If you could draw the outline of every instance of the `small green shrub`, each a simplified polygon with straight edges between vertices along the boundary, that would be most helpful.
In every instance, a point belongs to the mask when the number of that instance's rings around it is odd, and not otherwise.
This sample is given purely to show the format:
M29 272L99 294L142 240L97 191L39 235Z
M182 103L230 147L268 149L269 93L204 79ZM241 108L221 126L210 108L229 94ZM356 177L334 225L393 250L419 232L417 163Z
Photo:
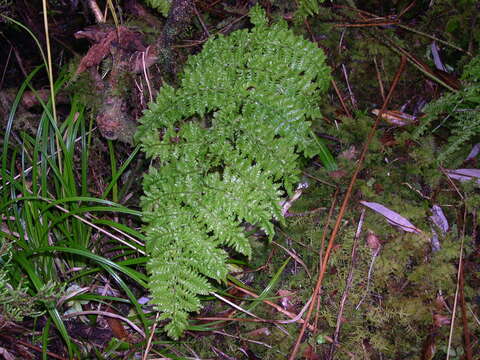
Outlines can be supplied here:
M311 157L319 151L318 143L311 135L309 119L320 117L317 104L321 93L328 87L330 77L324 54L316 45L293 34L284 23L268 26L264 12L258 7L253 7L250 17L255 26L251 31L243 30L209 40L199 55L191 57L187 64L178 90L167 85L162 88L157 99L143 117L137 135L145 151L155 164L144 177L144 194L142 202L149 259L150 288L154 303L162 313L161 318L172 320L166 327L170 336L177 338L187 326L188 312L198 311L200 307L199 295L208 294L213 288L208 279L225 280L227 273L225 245L246 256L251 256L251 247L241 224L248 223L258 225L270 238L274 232L272 219L281 220L280 201L285 189L291 191L293 184L299 180L301 155Z

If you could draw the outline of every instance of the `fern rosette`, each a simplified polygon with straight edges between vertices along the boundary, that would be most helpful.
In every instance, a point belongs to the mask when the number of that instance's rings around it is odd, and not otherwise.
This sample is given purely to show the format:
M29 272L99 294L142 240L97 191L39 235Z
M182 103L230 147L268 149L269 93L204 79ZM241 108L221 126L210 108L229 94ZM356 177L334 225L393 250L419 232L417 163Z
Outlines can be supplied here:
M154 303L164 319L171 319L166 328L171 337L178 338L187 326L188 313L200 310L199 295L209 294L213 288L209 279L224 281L227 275L227 247L246 256L251 256L251 248L242 224L248 223L258 225L270 238L274 233L272 220L282 220L280 202L285 190L291 191L293 184L299 181L301 155L311 157L318 151L310 130L310 119L319 117L318 103L322 92L328 87L330 76L323 52L314 44L292 33L283 22L269 27L264 12L259 6L250 11L254 29L236 31L227 37L221 36L208 40L200 54L191 57L185 67L178 89L167 85L162 88L157 99L144 114L136 136L146 153L155 162L144 179L144 195L142 202L149 259L150 289Z

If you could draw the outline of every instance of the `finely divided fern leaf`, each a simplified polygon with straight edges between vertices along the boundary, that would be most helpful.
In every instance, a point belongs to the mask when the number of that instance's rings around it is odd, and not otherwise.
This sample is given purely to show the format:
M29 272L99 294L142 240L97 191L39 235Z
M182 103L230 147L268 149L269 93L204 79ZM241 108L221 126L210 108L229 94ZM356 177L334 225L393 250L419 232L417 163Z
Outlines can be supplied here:
M465 146L465 144L475 136L480 135L480 56L476 56L465 68L462 78L465 84L464 88L456 92L447 93L440 98L428 105L425 110L426 115L422 120L421 125L414 131L413 138L417 140L426 132L434 121L443 118L441 124L450 130L450 135L447 142L442 148L435 161L440 163L448 158L448 156Z
M324 0L298 0L298 3L297 16L301 18L304 18L308 16L318 15L320 11L320 3L324 3Z
M302 155L315 155L319 149L311 135L309 119L320 117L317 105L320 95L328 86L330 77L323 52L314 44L295 35L282 23L269 27L263 10L255 6L250 13L254 29L237 31L226 37L220 36L208 41L200 54L190 58L186 66L178 90L166 85L161 90L157 99L145 113L136 136L154 164L144 178L144 195L141 203L146 223L147 251L150 258L147 268L150 275L150 290L157 309L162 312L162 319L170 319L166 329L171 337L178 338L187 326L188 313L198 311L201 307L199 297L212 291L211 279L222 282L227 276L227 247L246 256L251 256L251 248L243 227L245 223L256 224L270 237L274 234L272 219L282 220L280 201L285 189L290 192L299 178L299 161Z
M158 11L165 17L167 17L171 4L172 0L144 0L147 5L152 8L157 10Z

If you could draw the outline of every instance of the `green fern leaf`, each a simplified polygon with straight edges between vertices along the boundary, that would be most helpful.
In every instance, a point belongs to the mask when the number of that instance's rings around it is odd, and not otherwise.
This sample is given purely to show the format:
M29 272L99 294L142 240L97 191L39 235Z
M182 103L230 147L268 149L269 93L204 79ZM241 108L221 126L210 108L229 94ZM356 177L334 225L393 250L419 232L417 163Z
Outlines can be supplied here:
M252 9L251 18L255 26L252 30L239 30L227 37L221 36L208 41L200 54L191 57L187 63L178 90L166 85L161 89L157 99L144 114L136 136L146 153L156 163L143 178L144 195L141 202L146 225L147 252L150 258L147 268L150 275L150 286L153 302L162 315L162 319L170 319L166 329L171 337L178 338L187 326L188 313L198 311L201 306L199 297L212 291L211 279L220 282L225 280L228 272L226 247L250 258L251 248L243 226L246 222L258 226L271 238L274 234L273 220L282 221L280 202L285 191L291 191L294 184L299 181L301 156L318 154L315 139L311 137L310 120L320 116L317 104L330 79L323 52L314 44L295 35L282 23L268 27L264 11L258 6Z
M298 17L302 19L307 17L308 16L318 15L320 11L320 3L324 2L324 0L299 0L298 3L298 9L296 14L297 16Z
M447 142L442 148L435 161L440 163L446 160L451 154L464 147L465 143L480 134L480 56L477 56L466 66L462 78L466 86L462 89L456 92L448 93L428 105L424 111L426 114L422 121L421 125L413 132L413 139L418 140L427 132L433 122L443 117L442 123L436 127L444 126L451 132Z
M147 5L152 8L157 10L158 11L165 17L167 17L171 4L172 0L144 0Z

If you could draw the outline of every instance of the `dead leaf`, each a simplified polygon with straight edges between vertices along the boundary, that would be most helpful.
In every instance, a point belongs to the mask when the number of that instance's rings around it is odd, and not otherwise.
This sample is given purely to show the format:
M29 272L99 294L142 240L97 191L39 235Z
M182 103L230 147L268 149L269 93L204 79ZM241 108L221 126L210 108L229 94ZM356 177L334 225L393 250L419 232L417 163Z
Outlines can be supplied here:
M435 65L438 70L447 71L447 69L445 65L443 63L440 56L440 50L437 45L435 41L433 41L431 45L431 54L433 58L434 62Z
M369 208L382 215L386 218L387 222L407 232L421 233L422 231L414 226L411 222L407 220L407 219L396 212L378 203L372 202L360 201L361 204Z
M431 210L433 215L429 217L433 223L442 233L444 235L448 232L449 228L448 222L442 210L438 205L434 205ZM432 225L432 237L430 241L432 246L432 251L435 252L440 250L441 246L439 238L437 233L434 227Z
M439 251L441 249L441 245L439 240L438 235L433 227L431 228L432 232L432 237L430 240L432 248L432 251L435 252Z
M122 323L119 319L111 317L105 317L105 319L109 326L113 334L116 338L121 340L124 341L128 341L129 335Z
M376 194L379 194L383 192L384 190L383 186L381 185L383 184L375 183L373 186L374 189Z
M417 121L417 117L406 113L394 110L386 110L381 114L381 118L391 125L395 126L400 127L411 125ZM372 112L373 114L378 116L381 110L377 109L373 109Z
M446 173L449 178L463 182L474 180L476 180L477 184L480 184L480 169L456 169L452 170L445 170Z
M437 205L433 205L431 209L432 214L429 218L442 232L444 234L448 232L449 228L448 220L446 218L441 207Z
M0 355L6 360L15 360L15 357L6 350L5 348L1 347L0 348Z
M480 143L476 143L472 148L472 149L469 154L465 160L465 161L469 161L472 160L477 157L477 156L480 152Z
M460 90L462 87L462 85L459 79L454 75L441 70L435 69L433 69L432 74L437 78L438 78L452 88L456 90Z
M436 352L436 333L432 333L427 336L427 337L422 347L422 351L420 359L423 360L432 360Z
M287 200L281 202L280 204L282 207L282 215L286 216L285 215L289 212L288 211L295 201L302 195L303 191L309 187L309 186L308 182L301 182L297 187L295 192L291 198Z

